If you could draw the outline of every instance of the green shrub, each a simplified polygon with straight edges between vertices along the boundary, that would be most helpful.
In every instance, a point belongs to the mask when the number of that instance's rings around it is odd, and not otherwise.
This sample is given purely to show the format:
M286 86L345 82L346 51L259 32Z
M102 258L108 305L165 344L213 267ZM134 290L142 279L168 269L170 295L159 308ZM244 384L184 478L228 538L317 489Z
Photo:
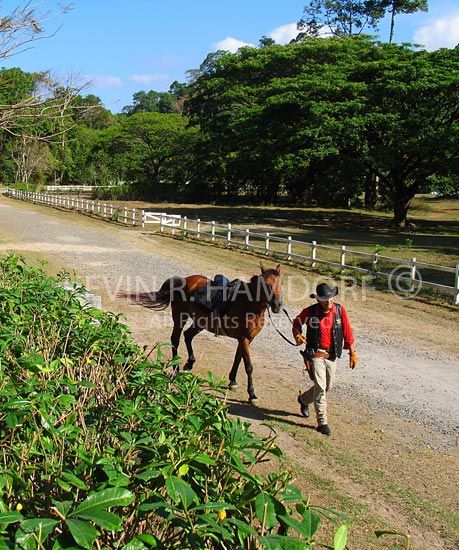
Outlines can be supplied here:
M322 513L338 525L333 545L327 548L344 549L349 527L347 519L331 511L312 507L291 484L288 470L262 476L256 467L270 457L282 455L272 436L261 440L251 432L249 424L228 418L222 385L209 377L206 382L188 372L176 372L176 362L165 363L160 346L155 361L147 360L118 316L92 308L84 303L84 290L75 285L70 292L61 286L65 274L53 280L15 255L0 261L0 443L2 454L0 469L0 547L25 549L118 548L137 550L150 548L211 549L309 549L316 545Z

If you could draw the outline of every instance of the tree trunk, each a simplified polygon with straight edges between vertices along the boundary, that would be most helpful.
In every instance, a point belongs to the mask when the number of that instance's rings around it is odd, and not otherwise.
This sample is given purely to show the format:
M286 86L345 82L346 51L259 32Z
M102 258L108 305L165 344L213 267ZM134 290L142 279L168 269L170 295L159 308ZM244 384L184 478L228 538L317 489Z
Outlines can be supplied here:
M395 0L393 0L392 5L391 17L390 30L389 43L392 43L394 33L395 17Z
M407 217L409 205L410 201L406 202L407 201L400 201L402 202L396 201L398 202L394 202L394 215L392 225L397 228L404 229L407 225Z
M365 191L364 196L365 208L369 210L374 210L377 204L379 189L379 177L372 172L369 172L366 177L365 182Z
M409 206L418 189L418 185L414 183L411 185L401 177L397 175L391 175L391 179L393 194L393 200L394 216L392 224L395 227L402 229L407 226L407 217Z

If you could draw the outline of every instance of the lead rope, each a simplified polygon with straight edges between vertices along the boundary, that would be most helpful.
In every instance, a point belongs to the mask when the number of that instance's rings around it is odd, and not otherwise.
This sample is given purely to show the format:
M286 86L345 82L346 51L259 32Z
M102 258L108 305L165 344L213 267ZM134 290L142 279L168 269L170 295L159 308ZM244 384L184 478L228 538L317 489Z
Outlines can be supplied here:
M278 334L287 342L291 345L296 346L297 344L288 339L276 326L271 316L270 307L267 308L268 312L268 315L270 319L273 326ZM293 323L288 313L284 307L283 310L289 320L292 325Z
M303 359L302 375L299 383L298 390L299 396L310 384L310 377L307 371L306 366ZM268 308L268 315L270 319L273 326L280 336L290 344L294 346L297 346L296 342L291 341L283 334L278 330L272 319L269 306ZM283 311L289 320L291 325L293 326L293 322L287 310L283 307Z

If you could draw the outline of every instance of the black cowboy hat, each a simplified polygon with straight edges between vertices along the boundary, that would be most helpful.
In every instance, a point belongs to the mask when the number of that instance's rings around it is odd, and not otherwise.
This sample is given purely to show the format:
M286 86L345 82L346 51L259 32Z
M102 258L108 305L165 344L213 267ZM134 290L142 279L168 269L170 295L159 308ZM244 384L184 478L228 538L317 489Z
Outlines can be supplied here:
M318 285L317 285L315 295L314 293L310 295L310 298L314 298L320 301L327 301L334 297L338 294L338 288L337 286L332 289L327 284L323 283Z

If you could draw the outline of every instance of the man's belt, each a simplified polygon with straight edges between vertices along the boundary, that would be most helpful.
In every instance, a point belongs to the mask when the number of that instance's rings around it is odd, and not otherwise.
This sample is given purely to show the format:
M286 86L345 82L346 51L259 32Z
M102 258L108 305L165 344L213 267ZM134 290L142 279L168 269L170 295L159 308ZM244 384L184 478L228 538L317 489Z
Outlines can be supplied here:
M320 348L313 354L312 359L319 358L323 358L333 360L335 359L334 349L332 348Z

